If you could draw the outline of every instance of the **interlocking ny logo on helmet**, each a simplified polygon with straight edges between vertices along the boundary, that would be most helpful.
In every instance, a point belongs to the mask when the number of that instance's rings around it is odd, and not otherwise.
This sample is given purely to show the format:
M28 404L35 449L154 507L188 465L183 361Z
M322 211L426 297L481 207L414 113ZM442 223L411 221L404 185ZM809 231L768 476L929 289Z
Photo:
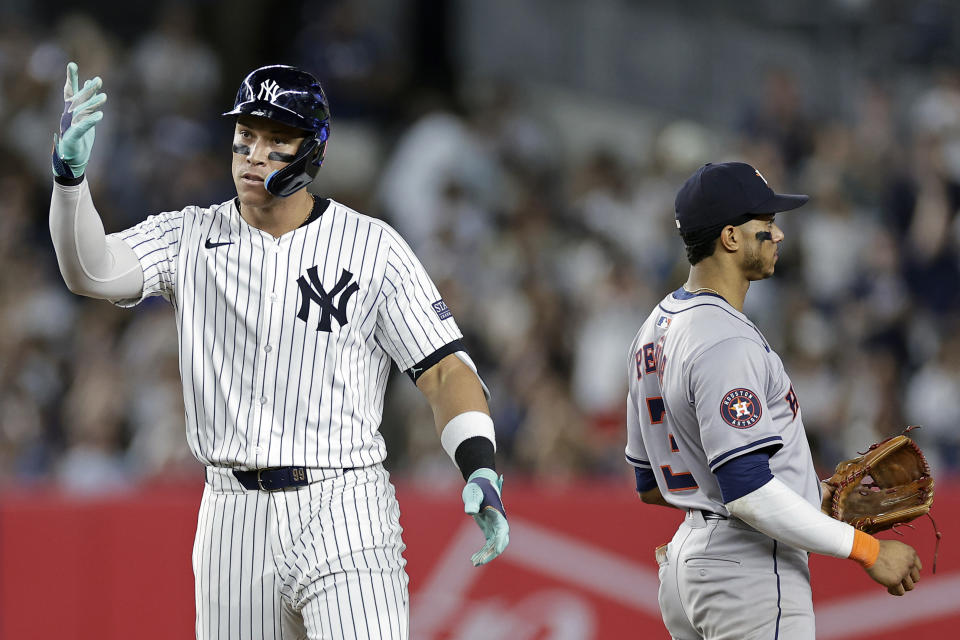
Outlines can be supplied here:
M258 100L265 100L271 102L275 102L277 98L280 88L278 84L271 79L268 79L260 84L260 90L257 97Z
M270 65L253 70L243 81L237 93L233 109L222 115L226 116L253 115L263 117L308 132L293 160L285 167L269 175L265 182L265 188L275 195L286 197L306 186L314 179L323 161L326 143L329 135L329 105L319 81L309 73L293 67L284 65Z

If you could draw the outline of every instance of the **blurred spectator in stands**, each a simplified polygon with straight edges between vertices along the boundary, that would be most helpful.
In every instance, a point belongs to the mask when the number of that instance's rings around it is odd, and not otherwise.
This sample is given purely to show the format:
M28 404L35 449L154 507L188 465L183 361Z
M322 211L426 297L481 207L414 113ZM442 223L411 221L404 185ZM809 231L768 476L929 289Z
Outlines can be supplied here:
M221 64L214 52L197 34L197 9L189 3L178 0L168 0L156 7L155 25L133 45L127 70L130 91L117 91L126 102L115 109L123 114L124 135L115 153L119 160L117 170L120 176L111 183L112 195L100 202L121 202L123 208L117 228L129 226L158 211L178 209L184 202L215 203L230 196L228 175L217 160L216 150L228 153L230 129L218 117L226 108L220 102ZM150 188L154 184L163 184L164 189ZM111 101L114 94L108 89Z
M902 264L904 277L918 307L940 314L960 309L960 269L957 249L949 232L960 204L960 185L950 177L943 151L942 139L934 135L925 134L914 139L909 172L899 176L893 182L887 201L887 220L900 239L903 256Z
M847 196L843 183L843 165L826 162L816 164L819 157L815 155L808 164L807 191L811 196L811 207L802 214L802 220L792 220L791 230L799 237L793 239L800 244L805 290L817 303L835 311L849 293L858 274L858 266L864 259L866 250L876 229L875 219L858 210ZM828 139L834 139L838 145L843 144L845 130L833 127L823 131L818 149L830 146Z
M770 67L763 76L762 94L757 103L746 106L740 122L741 131L749 138L768 140L775 144L788 170L795 171L799 168L804 158L810 154L813 144L814 125L808 110L809 106L797 79L789 69L778 67Z
M637 217L632 186L628 179L627 170L620 159L610 150L599 149L586 158L584 166L577 172L572 187L572 197L577 223L581 224L591 233L599 237L622 253L640 258L645 249L652 249L657 237Z
M322 80L325 91L331 102L332 115L338 120L372 118L379 122L388 122L406 102L402 89L407 71L407 63L402 50L384 32L377 29L369 20L370 13L364 10L365 0L336 0L319 5L306 4L303 11L306 19L305 25L296 37L296 60Z
M892 103L891 88L874 79L864 79L853 94L853 115L851 119L852 141L847 147L850 157L846 165L848 179L846 183L850 196L857 204L872 207L880 207L887 186L885 182L891 172L906 164L897 135L896 113Z
M902 383L900 376L903 370L901 365L902 359L893 351L882 346L868 343L861 348L848 346L840 351L839 379L841 383L842 412L839 417L839 427L834 442L841 452L836 460L826 461L828 469L841 459L850 457L854 451L863 451L869 444L898 433L903 430ZM820 401L816 397L807 399L807 403Z
M493 139L483 137L468 121L437 102L431 101L424 104L426 111L401 135L384 167L380 184L380 203L390 221L417 253L426 246L444 223L444 192L452 182L478 200L483 207L486 199L495 202L505 195L501 192L500 171Z
M565 478L571 480L592 470L594 442L576 404L572 403L566 384L548 369L524 381L519 397L525 409L522 421L517 430L515 461L518 467L536 476L556 480Z
M871 341L877 344L884 344L905 361L900 376L907 375L914 362L909 355L907 327L913 312L911 305L911 295L903 278L901 266L902 254L899 245L888 229L878 227L874 229L863 252L861 262L855 265L856 276L836 320L851 341Z
M623 436L626 426L624 403L626 397L629 357L624 344L629 345L635 334L646 305L656 304L643 281L644 274L637 274L629 264L624 261L610 264L606 274L592 284L591 291L583 291L577 301L578 315L569 319L574 320L572 352L571 398L583 415L590 430L589 437L596 452L608 469L615 471L622 458Z
M132 473L125 463L124 448L126 375L110 354L97 355L89 354L78 364L77 373L64 399L62 420L67 448L56 469L56 476L60 486L70 491L88 494L101 494L125 490L131 486Z
M957 426L960 422L960 334L952 332L945 335L934 357L930 358L911 379L906 391L906 410L910 424L922 425L921 429L911 432L928 454L934 471L960 473L960 430Z
M143 118L148 121L158 117L168 117L174 114L190 119L206 121L214 118L215 101L221 82L220 63L212 49L197 36L197 12L192 4L181 0L167 0L155 6L156 16L155 26L134 45L131 52L129 73L132 87L137 93Z

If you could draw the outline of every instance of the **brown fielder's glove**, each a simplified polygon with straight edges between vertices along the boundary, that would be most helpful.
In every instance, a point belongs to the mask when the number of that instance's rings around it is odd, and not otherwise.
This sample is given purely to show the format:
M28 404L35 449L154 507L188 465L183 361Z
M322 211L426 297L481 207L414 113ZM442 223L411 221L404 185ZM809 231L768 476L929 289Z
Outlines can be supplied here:
M839 463L834 474L826 483L834 487L829 515L867 533L874 533L907 523L929 512L934 498L934 482L927 462L921 450L911 438L902 434L872 445L859 457ZM908 427L903 434L914 428Z

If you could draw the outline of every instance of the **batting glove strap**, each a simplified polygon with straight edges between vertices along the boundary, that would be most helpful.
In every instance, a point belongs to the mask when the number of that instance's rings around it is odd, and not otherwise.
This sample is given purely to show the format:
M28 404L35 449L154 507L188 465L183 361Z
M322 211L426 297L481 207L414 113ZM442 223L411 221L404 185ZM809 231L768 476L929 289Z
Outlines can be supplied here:
M54 133L54 145L52 155L52 165L55 178L68 180L71 181L78 180L83 176L78 176L74 175L73 171L60 155L58 148L58 136Z
M488 508L495 510L506 517L501 498L502 476L498 477L494 470L487 468L480 468L471 474L463 491L463 496L466 513L476 514ZM467 507L472 507L477 501L478 494L477 487L481 498L475 511L467 510Z

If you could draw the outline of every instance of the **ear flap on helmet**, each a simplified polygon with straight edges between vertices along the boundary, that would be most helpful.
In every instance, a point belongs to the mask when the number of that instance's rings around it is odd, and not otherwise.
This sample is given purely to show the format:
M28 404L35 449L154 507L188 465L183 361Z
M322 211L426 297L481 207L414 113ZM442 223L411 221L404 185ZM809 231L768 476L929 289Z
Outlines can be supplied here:
M265 189L274 195L281 197L287 197L309 184L317 175L324 156L326 141L322 142L315 136L307 139L302 143L295 159L285 167L270 174L265 181Z

